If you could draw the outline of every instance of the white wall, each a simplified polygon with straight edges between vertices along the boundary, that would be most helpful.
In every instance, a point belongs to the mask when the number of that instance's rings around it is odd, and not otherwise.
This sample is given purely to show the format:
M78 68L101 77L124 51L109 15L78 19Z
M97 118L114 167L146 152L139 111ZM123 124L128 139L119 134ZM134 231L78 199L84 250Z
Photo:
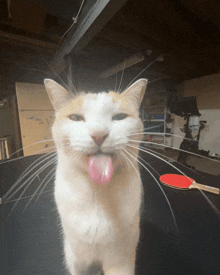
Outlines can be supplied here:
M216 110L210 109L206 110L199 110L201 114L201 115L198 120L206 120L207 122L208 127L202 130L201 132L199 144L199 149L201 150L210 151L211 153L215 153L220 154L220 110L218 109ZM184 134L185 133L181 132L180 128L182 128L185 122L183 118L178 116L175 116L174 133L174 142L173 146L176 148L179 148L181 142L182 142ZM192 133L194 137L195 136L197 135L198 131L193 131Z
M197 99L197 104L199 111L201 115L198 120L206 120L208 127L201 131L201 135L200 139L199 148L210 152L220 154L220 74L215 74L199 78L184 82L183 87L183 96L190 96L194 95ZM174 137L174 147L178 148L181 142L184 135L179 129L183 126L185 122L183 118L175 116L174 129L174 134L182 137ZM197 131L193 131L193 136L197 135Z
M220 109L213 109L209 110L201 110L201 114L200 120L207 120L207 122L208 128L204 130L201 132L200 145L201 149L205 150L209 150L214 153L220 154Z

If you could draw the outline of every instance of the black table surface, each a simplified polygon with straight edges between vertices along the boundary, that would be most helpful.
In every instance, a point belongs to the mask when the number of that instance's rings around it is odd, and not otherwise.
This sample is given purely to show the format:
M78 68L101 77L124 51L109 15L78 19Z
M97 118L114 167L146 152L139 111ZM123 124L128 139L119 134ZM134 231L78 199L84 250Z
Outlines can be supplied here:
M161 186L167 197L172 208L174 219L167 201L163 193L157 183L147 171L141 169L144 191L144 200L141 221L141 236L137 253L136 274L140 275L151 274L177 275L220 274L220 196L214 194L206 193L207 198L198 190L183 191L174 189L163 185ZM23 275L36 274L55 275L68 274L63 264L62 239L59 221L53 197L53 180L50 181L38 200L34 199L27 207L30 197L45 177L56 166L53 164L38 174L28 189L23 195L23 199L17 201L19 193L8 201L3 201L0 207L1 227L1 243L0 274L7 275ZM0 163L0 169L1 197L13 185L24 170L35 161L36 165L41 156L31 156L7 163ZM220 187L220 181L219 177L188 169L174 163L176 167L200 183ZM156 170L151 170L157 180L161 174L170 173L179 173L173 167L151 156L145 156L145 160ZM31 175L30 171L22 182ZM16 207L12 209L16 202Z

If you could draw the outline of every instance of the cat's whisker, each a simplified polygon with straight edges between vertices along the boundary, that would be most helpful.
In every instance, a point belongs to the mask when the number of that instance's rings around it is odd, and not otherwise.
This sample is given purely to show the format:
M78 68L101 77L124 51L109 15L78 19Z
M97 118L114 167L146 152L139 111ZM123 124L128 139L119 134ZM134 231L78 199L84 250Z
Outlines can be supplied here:
M128 134L128 136L133 136L143 134L143 135L146 134L152 134L152 132L144 132L145 130L149 130L153 129L158 128L163 125L161 124L159 125L158 125L150 127L144 128L143 130L137 131L133 131ZM164 133L159 133L158 131L159 135L164 135Z
M32 70L33 71L37 71L43 73L49 77L51 76L48 72L40 69L39 68L27 67L20 65L18 62L10 60L10 62L12 62L16 65L22 69L28 70L28 71ZM53 72L61 81L63 85L67 88L69 87L67 85L63 80L55 71L49 64L45 58L41 58L42 61L46 64L49 69L53 71ZM21 77L19 80L22 79ZM6 58L5 60L7 60Z
M69 92L71 92L76 95L77 93L77 91L74 85L73 84L73 83L69 76L66 74L66 76L68 80L71 85L71 87L69 87L59 75L54 69L55 68L51 67L45 60L45 62L50 70L52 70L52 71L58 78L66 88Z
M173 218L175 227L178 233L178 228L175 216L172 208L168 198L162 187L159 182L153 174L141 161L137 159L137 162L146 169L146 170L152 177L155 181L162 192L166 200L171 212L171 214ZM136 159L132 154L127 151L129 150L126 150L126 153L131 157L136 160Z
M54 168L53 171L55 171L52 175L46 182L42 189L38 194L38 196L36 200L38 201L40 196L42 195L40 194L46 193L42 191L46 188L47 185L54 176L55 176L56 172L56 168Z
M41 168L39 169L30 177L22 184L22 187L20 185L18 189L18 190L8 197L8 200L14 196L25 184L26 186L26 183L28 183L27 185L21 193L17 201L16 201L9 214L7 217L8 219L14 209L17 205L20 199L23 195L34 180L35 179L37 174L42 172L43 171L53 163L57 160L52 159L54 160L50 161Z
M138 176L139 177L140 177L139 172L135 166L134 165L132 161L127 157L125 153L121 152L121 153L127 161L128 163L132 165L132 166L136 172ZM126 152L125 148L123 151Z
M117 90L117 77L118 73L116 71L116 75L115 73L116 77L115 90L116 92Z
M10 157L11 157L17 153L32 146L46 142L54 141L54 138L50 138L52 139L42 140L44 141L38 141L30 144L16 151L11 154L10 153ZM56 146L51 146L53 147L48 147L34 152L34 154L29 154L32 155L33 155L41 153L50 149L56 148ZM17 160L23 158L27 156L22 156L14 159L10 159L3 161L0 162L0 164L2 164ZM87 140L81 140L83 139L78 140L74 139L72 140L82 142ZM62 140L71 140L68 138L62 138Z
M3 203L6 204L7 204L18 201L19 200L19 201L29 198L30 198L34 195L29 195L31 196L24 196L19 199L16 199L10 200ZM37 194L36 195L36 196L40 194L47 193L52 193L52 195L54 191L53 190L49 190L44 192L41 193L41 192Z
M140 150L141 151L149 154L150 155L151 155L157 158L158 159L159 159L166 163L172 167L183 175L187 177L189 177L185 174L179 169L171 163L166 160L163 158L159 156L154 153L153 153L146 149L140 148L136 146L134 146L130 144L126 145L135 149L139 148Z
M159 177L160 175L153 166L146 162L148 161L145 160L137 154L136 154L130 150L128 148L127 150L131 153L133 153L136 157L137 158L141 159L141 161L145 163L147 166L151 168L151 170L153 170ZM137 148L137 149L142 147L140 146L138 147Z
M75 152L67 152L67 155L69 153L69 157L77 157L78 155L78 157L83 154L79 151L75 151Z
M158 60L165 55L163 54L161 55L155 59L144 68L137 76L133 78L133 80L129 83L125 89L126 90L138 77L152 65Z
M130 144L127 145L130 147L131 147L135 149L139 148L139 150L155 157L158 159L159 159L166 163L172 167L183 175L187 177L188 179L188 176L175 166L174 165L163 158L159 156L154 152L151 151L153 150L146 150L146 148L144 149L141 147L134 146Z
M49 63L45 60L45 62L48 67L54 74L62 83L66 88L68 91L69 89L68 85L64 82L64 81L54 69L55 68L51 67Z
M38 158L25 169L20 176L7 192L4 196L3 194L2 200L8 199L7 198L7 196L14 190L24 177L34 169L40 164L42 163L40 162L39 164L35 164L41 160L41 159L46 158L43 161L47 159L48 155L51 155L49 156L50 158L52 153L53 155L57 152L52 152L50 153L49 153L40 157L41 158ZM33 165L34 167L31 169L30 169Z
M163 157L168 160L173 161L175 160L158 152L156 152L153 150L148 148L147 150L148 150L153 153L159 156ZM177 162L179 163L178 164L189 170L191 170L191 169L182 163ZM194 170L194 173L200 175L200 173ZM139 148L144 149L147 147L139 146Z
M138 143L142 143L151 145L155 145L167 148L173 149L175 150L184 152L188 154L193 155L197 157L209 160L209 161L220 162L220 161L216 159L212 159L208 157L206 157L202 155L198 154L188 151L172 146L169 146L164 144L160 144L155 142L145 141L131 140L130 138L130 141Z
M192 154L199 157L207 159L211 161L213 161L220 162L219 160L213 159L208 158L210 157L205 157L205 156L188 151L185 151L177 147L170 146L162 144L150 142L151 141L141 141L141 143L145 143L154 144L160 146L164 146L164 147L173 149L185 152L191 154ZM183 139L183 138L190 141L194 141L193 139L185 138L182 136L169 133L161 133L157 132L159 133L154 133L154 135L165 136L163 135L177 137ZM141 133L144 135L152 135L152 132L134 132L130 134L127 136L132 136L139 135Z
M155 126L149 127L143 129L143 132L142 130L138 131L131 132L130 131L129 136L133 136L141 134L140 133L144 135L152 135L152 132L145 132L145 130L149 130L154 128L158 128L159 125ZM171 133L155 132L154 131L153 135L157 135L161 136L168 135L166 136L170 135L168 136L178 137L182 139L185 137L178 135L176 135ZM187 137L187 140L191 140L193 139L188 139ZM162 125L161 123L160 127Z
M160 125L157 125L149 127L144 128L143 131L147 130L161 128L159 127L163 126L163 124L158 124ZM144 134L146 132L142 132L142 131L140 132ZM151 131L151 133L152 133L152 132Z
M64 71L65 75L66 76L68 81L68 86L66 83L65 85L69 93L71 93L75 95L77 95L78 92L77 91L74 85L73 84L71 77ZM70 87L69 85L70 83Z
M27 185L22 192L20 196L22 196L30 185L36 178L39 174L52 164L57 160L55 159L53 159L51 160L45 164L35 172L18 187L12 194L8 196L7 201L11 198L18 193L19 189L20 191L27 183Z
M76 148L81 147L82 147L82 143L80 142L81 143L76 144L78 143L74 143L74 145L72 145L66 144L68 145L64 148L63 149L66 154L71 154L73 155L78 153L82 153L81 150L76 150Z
M188 178L189 178L188 176L175 166L173 165L169 162L160 157L154 153L150 152L153 150L145 150L140 147L139 150L147 153L154 156L155 157L163 161L168 164L179 172L183 175L187 177ZM203 191L199 189L199 190L206 199L207 201L213 209L218 212L219 215L220 213L213 204L208 198ZM133 146L129 144L128 146L129 146L136 149L138 148L137 146Z
M46 140L32 143L27 146L23 147L20 149L16 151L11 154L10 153L10 157L11 157L17 153L23 150L24 149L29 148L31 146L41 143L55 140L53 139L49 139L51 140ZM51 149L56 148L56 146L51 146L53 147L49 147L36 151L32 154L28 155L28 156L35 155L41 153L42 153ZM25 158L27 156L22 156L20 157L15 158L11 159L8 159L0 162L0 164L4 164L9 162L18 160L19 159Z
M0 161L0 164L5 164L16 161L22 159L26 158L27 156L25 155L26 156L22 156L11 159L5 159L4 161ZM33 156L37 154L38 154L39 151L35 152L37 153L29 154L28 156ZM47 153L45 154L50 154L48 153ZM44 150L46 150L45 148ZM48 151L48 148L47 149Z
M119 159L119 161L124 163L125 160L125 167L128 166L131 164L128 165L128 163L127 159L125 159L122 153L122 151L116 151L117 159Z
M204 197L207 201L208 203L215 212L220 216L220 212L211 201L208 197L203 191L199 189L199 190Z
M74 93L72 94L77 95L78 92L77 91L74 85L73 84L72 79L66 74L68 80L71 86L71 87L68 88L68 91Z
M1 60L9 61L13 63L15 65L22 69L30 71L34 71L43 73L48 76L49 76L51 75L47 72L38 68L29 67L23 66L18 62L15 61L11 59L4 58ZM44 58L41 58L43 62L45 62L46 65L48 63L46 63ZM19 81L23 78L21 77L20 77L18 82L21 82ZM12 51L8 51L12 54L14 53Z
M121 86L122 82L125 69L125 66L126 60L124 60L124 63L122 72L120 81L119 86L117 90L117 93L121 92L120 91Z
M178 135L170 133L154 132L153 135L165 136L163 135L169 136L181 138L181 141L183 138L190 141L195 141L194 139L186 138L183 136ZM139 131L141 132L130 132L132 133L128 135L130 136L135 135L137 135L141 133L144 135L152 135L152 132L145 132ZM143 130L148 130L154 128L154 127L150 128L146 128ZM161 123L160 127L162 125ZM157 127L156 125L155 127Z
M31 202L40 189L47 179L52 173L54 174L55 169L56 171L56 167L52 169L45 177L36 189L31 198L26 205L23 211L25 211L25 210Z
M84 145L84 142L88 142L88 141L87 139L83 139L69 138L63 138L60 140L64 141L64 143L70 146L70 147L76 145ZM70 141L74 144L69 144L69 142Z
M146 134L144 133L148 134L152 134L152 132L143 132L146 130L155 129L153 128L158 128L163 124L159 124L161 125L158 125L150 127L143 128L142 130L138 131L131 131L129 134L129 136L141 134ZM159 133L157 134L161 135L164 135L164 133L156 132L155 134Z
M3 202L5 199L6 201L8 200L16 194L26 183L26 181L23 183L18 187L17 187L24 178L35 169L36 169L36 167L40 165L47 160L51 158L55 159L54 158L54 154L55 156L56 152L53 152L51 157L51 154L46 156L42 156L38 159L33 162L22 174L14 184L2 198ZM16 189L11 195L11 193L16 187ZM43 161L42 159L39 163L40 158L41 160L43 157ZM37 175L37 172L35 172L35 175ZM30 177L31 179L33 175L31 175ZM38 162L37 164L34 163ZM37 171L39 171L38 169Z
M69 150L67 149L69 148L65 148L64 152L66 152L64 153L70 157L70 158L74 157L74 158L78 156L79 158L82 154L83 156L83 152L79 150L75 151L74 149L73 151L71 146Z

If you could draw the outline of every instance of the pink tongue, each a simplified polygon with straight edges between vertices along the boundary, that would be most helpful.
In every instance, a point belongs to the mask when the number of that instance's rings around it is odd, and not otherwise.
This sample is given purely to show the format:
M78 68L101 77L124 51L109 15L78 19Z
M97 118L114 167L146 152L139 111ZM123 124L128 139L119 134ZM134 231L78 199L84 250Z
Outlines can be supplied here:
M89 159L88 164L89 170L89 174L93 182L99 184L104 184L108 183L111 179L113 172L112 160L110 156L102 155L96 155L94 156L90 156Z

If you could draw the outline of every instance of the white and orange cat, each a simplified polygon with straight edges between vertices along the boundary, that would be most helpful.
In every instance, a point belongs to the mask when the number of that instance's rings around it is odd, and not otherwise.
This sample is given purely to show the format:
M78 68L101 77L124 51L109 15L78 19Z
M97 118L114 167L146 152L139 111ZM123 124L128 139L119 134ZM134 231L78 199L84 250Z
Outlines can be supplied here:
M138 164L138 150L128 146L135 140L135 147L141 139L143 128L139 115L139 108L145 92L147 80L143 79L138 80L122 93L110 92L79 94L75 96L67 91L53 80L45 79L45 87L56 112L56 116L52 131L58 154L58 160L55 183L55 199L63 230L65 261L68 269L72 275L88 275L99 274L103 271L105 275L134 275L135 269L136 250L139 238L139 231L140 209L142 197L142 186ZM135 135L131 133L140 133Z

